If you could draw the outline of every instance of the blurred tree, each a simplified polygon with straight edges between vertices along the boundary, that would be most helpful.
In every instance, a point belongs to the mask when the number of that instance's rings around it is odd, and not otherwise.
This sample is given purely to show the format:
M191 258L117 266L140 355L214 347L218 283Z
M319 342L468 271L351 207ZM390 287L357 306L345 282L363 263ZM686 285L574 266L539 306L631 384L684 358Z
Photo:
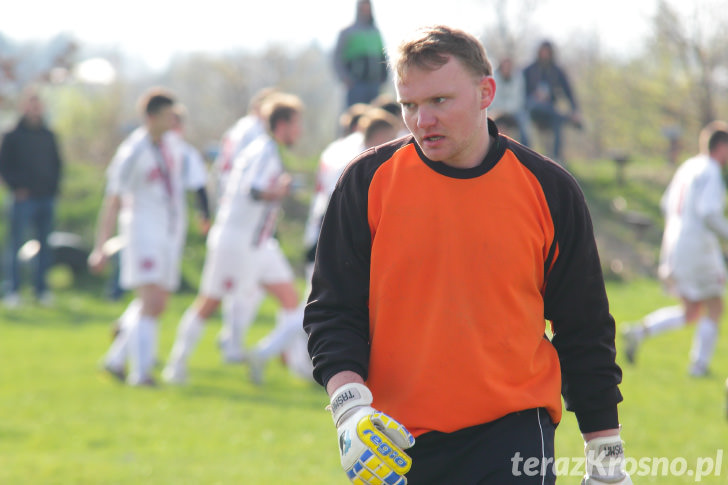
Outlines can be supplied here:
M664 63L672 59L674 70L671 75L685 80L689 87L690 99L696 110L698 124L703 125L713 120L718 116L719 109L717 102L720 92L725 93L726 87L725 70L728 63L728 51L724 48L728 40L728 31L725 27L728 22L728 15L725 11L725 3L708 0L700 2L680 2L681 10L678 10L675 3L667 0L658 0L654 22L654 33L652 41L652 49Z

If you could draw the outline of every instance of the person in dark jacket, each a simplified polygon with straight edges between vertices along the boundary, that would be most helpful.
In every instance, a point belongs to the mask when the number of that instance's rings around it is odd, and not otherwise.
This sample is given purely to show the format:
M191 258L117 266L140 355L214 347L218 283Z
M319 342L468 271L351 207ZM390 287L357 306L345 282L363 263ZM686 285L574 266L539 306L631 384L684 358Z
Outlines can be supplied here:
M62 171L62 162L55 135L45 123L43 104L37 91L32 87L24 93L20 103L21 117L16 127L5 135L0 146L0 175L12 194L10 213L9 244L9 280L8 289L4 299L6 306L14 307L19 304L20 277L18 251L25 241L28 227L32 225L35 232L34 236L41 243L35 268L33 284L38 301L43 304L50 304L52 297L47 288L46 274L52 262L51 250L48 244L48 237L53 229L55 208Z
M537 127L549 129L553 132L553 148L550 155L557 162L562 161L562 128L565 123L570 123L581 129L582 121L577 101L565 72L556 64L553 44L549 41L545 41L540 44L537 54L537 59L524 70L526 97L526 106L532 120ZM559 111L557 104L561 97L566 99L570 106L570 110L567 114Z
M381 35L375 24L370 0L357 0L356 22L340 31L334 54L334 67L339 78L345 85L347 90L346 107L352 106L357 103L369 103L378 96L381 85L387 78L387 65Z

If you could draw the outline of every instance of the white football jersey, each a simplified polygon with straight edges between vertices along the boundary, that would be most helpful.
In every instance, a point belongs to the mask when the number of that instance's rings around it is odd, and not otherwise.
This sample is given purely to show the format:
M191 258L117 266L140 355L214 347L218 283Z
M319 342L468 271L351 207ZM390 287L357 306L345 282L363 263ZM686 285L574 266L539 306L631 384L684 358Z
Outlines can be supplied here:
M220 195L224 193L225 184L233 167L234 161L241 152L251 143L266 131L263 121L255 115L250 114L241 118L228 130L224 134L222 138L220 152L214 163L214 167L218 178L218 192Z
M181 139L183 158L183 166L184 182L186 190L196 190L205 187L207 182L207 170L203 159L199 151L185 140Z
M274 201L256 200L253 196L254 191L262 192L268 190L278 177L285 173L276 142L266 133L256 139L235 158L228 182L227 182L210 236L214 241L218 238L232 238L241 243L257 247L273 235L275 231L280 202Z
M355 132L345 137L338 139L328 145L321 155L317 175L316 189L312 199L308 218L304 232L304 242L307 246L311 246L318 240L322 220L335 187L343 171L349 163L352 160L364 150L364 135L360 132Z
M672 276L677 278L711 272L724 273L724 264L719 239L705 223L705 218L710 214L723 214L724 208L725 188L719 163L705 155L699 155L685 161L678 169L663 196L661 205L666 219L660 258L660 276L664 278Z
M119 147L107 170L107 194L120 196L121 206L119 217L119 231L127 244L157 244L162 241L183 239L186 226L184 166L181 139L171 131L163 135L160 145L154 145L145 127L140 127L128 136Z

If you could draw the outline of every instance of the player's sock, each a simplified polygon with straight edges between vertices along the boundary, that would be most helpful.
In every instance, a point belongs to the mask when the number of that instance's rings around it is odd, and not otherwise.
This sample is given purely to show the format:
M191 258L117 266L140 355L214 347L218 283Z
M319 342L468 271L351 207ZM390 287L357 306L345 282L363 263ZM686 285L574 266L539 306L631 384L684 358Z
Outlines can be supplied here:
M148 315L141 314L135 319L131 319L128 328L129 337L128 338L129 370L127 382L132 385L143 385L149 382L151 378L151 373L154 363L155 350L152 348L156 341L156 318Z
M718 336L718 326L713 320L706 316L699 320L695 333L691 353L691 373L695 375L700 375L706 373L714 352Z
M114 340L105 358L105 363L107 366L117 370L123 368L125 364L127 356L128 332L128 328L131 322L137 319L141 308L141 299L135 298L129 304L119 319L120 331Z
M123 332L127 335L127 350L129 365L129 371L127 377L127 382L132 385L138 385L143 380L142 367L142 345L140 327L141 315L134 319L130 319Z
M295 333L290 343L284 351L285 362L290 371L299 377L313 381L313 367L311 359L308 352L308 337L301 326Z
M259 359L268 360L280 354L291 342L295 337L299 328L302 327L303 315L303 305L301 305L293 310L289 310L281 309L278 314L276 326L273 331L260 342L256 348L256 354Z
M643 319L644 325L644 333L643 337L656 335L668 331L683 327L686 323L684 309L680 306L673 306L659 309L649 314Z
M156 318L149 316L141 316L139 323L139 329L141 345L141 372L143 377L150 377L156 361L157 353L157 342L158 326Z
M171 352L168 367L183 368L185 367L187 359L196 346L201 336L204 326L204 320L200 318L195 308L191 307L186 310L181 320L178 327L176 339Z
M235 360L240 358L244 355L245 341L248 331L257 314L257 310L264 295L262 291L257 289L252 292L244 295L226 298L223 302L223 328L221 332L221 349L226 359Z

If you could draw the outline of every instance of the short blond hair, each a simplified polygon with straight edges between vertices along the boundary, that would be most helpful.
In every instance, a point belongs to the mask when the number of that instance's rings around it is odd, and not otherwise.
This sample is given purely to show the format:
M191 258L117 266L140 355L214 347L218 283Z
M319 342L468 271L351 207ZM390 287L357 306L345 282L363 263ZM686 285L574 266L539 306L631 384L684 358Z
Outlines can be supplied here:
M442 25L436 25L419 29L409 38L400 43L392 68L401 80L408 68L415 66L422 69L433 70L438 69L448 62L451 57L457 58L468 71L478 78L492 75L492 67L483 44L474 36L462 30Z

